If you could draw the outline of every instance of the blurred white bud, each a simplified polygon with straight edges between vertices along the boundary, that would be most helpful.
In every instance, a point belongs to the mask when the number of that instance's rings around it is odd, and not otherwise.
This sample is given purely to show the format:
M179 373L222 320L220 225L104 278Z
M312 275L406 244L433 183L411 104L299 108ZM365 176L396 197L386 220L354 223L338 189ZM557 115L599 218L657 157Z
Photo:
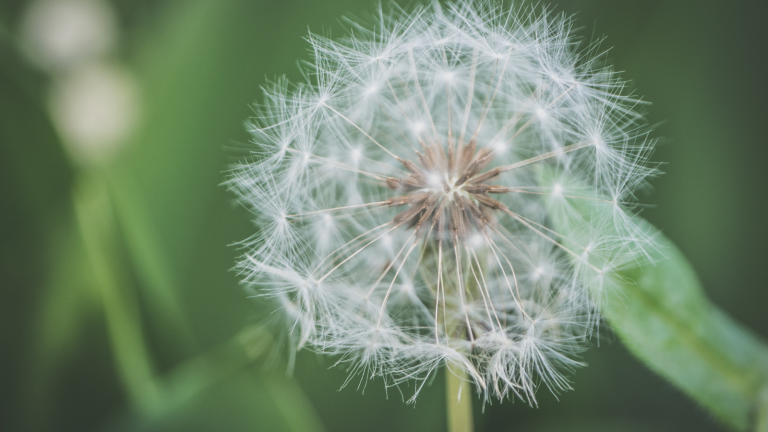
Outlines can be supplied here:
M77 70L55 83L51 93L50 108L53 120L67 148L75 160L84 164L100 163L110 159L127 140L137 123L139 111L139 106L137 85L128 72L117 67L101 65L90 65Z
M24 15L22 25L22 38L25 50L30 59L42 68L56 70L68 69L79 64L107 53L112 49L117 38L117 34L115 14L109 4L98 0L38 0L31 4Z

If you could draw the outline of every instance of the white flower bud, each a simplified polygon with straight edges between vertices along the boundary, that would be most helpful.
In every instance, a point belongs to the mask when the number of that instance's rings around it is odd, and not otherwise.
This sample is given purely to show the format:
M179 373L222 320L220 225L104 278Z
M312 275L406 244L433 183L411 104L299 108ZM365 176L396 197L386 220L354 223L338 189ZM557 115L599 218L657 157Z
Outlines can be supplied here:
M118 153L127 141L137 125L139 114L138 88L130 73L117 67L102 65L91 65L79 68L55 81L50 98L51 116L67 149L75 161L85 165L105 163Z
M68 69L106 54L114 47L117 36L116 22L113 10L107 3L97 0L39 0L30 4L24 16L22 26L22 39L25 50L32 61L42 68L58 70Z

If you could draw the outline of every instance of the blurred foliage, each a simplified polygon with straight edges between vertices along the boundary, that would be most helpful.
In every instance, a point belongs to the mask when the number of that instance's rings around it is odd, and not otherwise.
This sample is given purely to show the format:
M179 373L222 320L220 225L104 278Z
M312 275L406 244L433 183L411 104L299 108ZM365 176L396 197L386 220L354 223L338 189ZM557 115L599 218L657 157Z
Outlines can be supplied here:
M763 432L766 428L761 425L761 417L768 415L768 406L762 398L768 393L768 344L758 336L735 321L707 299L696 274L687 260L673 243L647 222L640 220L637 225L654 240L654 245L646 251L646 255L622 266L615 278L609 278L603 287L590 293L601 306L601 310L611 329L637 358L700 404L728 427L738 430ZM582 223L574 224L563 213L555 211L551 215L556 229L566 239L565 244L570 250L579 250L579 239L589 238L589 228ZM573 202L580 214L602 215L611 218L612 206L592 201Z
M757 416L768 414L768 405L759 399L761 392L768 391L768 345L709 302L702 291L698 278L681 252L667 239L657 233L660 245L653 257L655 264L645 263L621 274L633 282L609 294L605 304L605 313L609 324L631 351L647 365L673 383L729 426L736 429L763 431L765 427L755 428Z
M243 124L267 79L285 73L293 81L301 78L296 61L308 59L305 31L339 31L337 20L344 13L371 10L373 1L337 0L114 0L122 41L110 59L132 70L141 87L142 122L123 153L105 166L83 167L70 161L47 114L47 93L54 78L31 67L20 53L18 31L27 0L0 0L0 342L0 430L136 430L437 431L445 429L443 377L439 374L414 406L406 405L396 391L385 392L380 382L338 390L346 374L329 359L301 352L293 378L286 378L284 365L269 366L262 358L269 349L270 338L248 330L267 313L246 298L231 268L239 251L230 245L253 233L247 212L233 205L231 196L219 185L229 164L248 154ZM654 159L668 162L652 196L642 199L659 205L642 213L680 247L689 259L713 301L762 336L768 336L767 295L762 268L768 236L766 192L768 173L761 165L768 157L763 128L768 92L764 2L563 0L555 3L558 10L576 13L586 40L606 35L611 58L652 105L648 116L665 142ZM589 365L573 376L575 390L556 399L542 391L538 410L512 400L486 407L476 415L477 430L716 431L722 427L680 392L637 362L622 345L603 335L583 357Z

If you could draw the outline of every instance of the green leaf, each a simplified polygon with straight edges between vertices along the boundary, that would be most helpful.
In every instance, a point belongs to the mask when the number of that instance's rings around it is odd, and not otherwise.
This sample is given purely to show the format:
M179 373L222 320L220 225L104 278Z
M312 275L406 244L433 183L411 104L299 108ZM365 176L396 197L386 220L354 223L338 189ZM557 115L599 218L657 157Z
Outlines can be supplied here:
M73 225L68 199L72 175L69 163L44 109L42 93L44 86L43 76L26 65L11 34L0 22L0 283L0 332L4 353L1 367L5 374L0 399L4 400L4 414L0 420L0 430L35 430L45 424L53 411L54 378L73 352L78 333L87 316L97 310L88 275L82 272L85 262L83 249ZM7 21L0 10L0 21Z
M157 358L175 357L171 371L155 378L161 400L141 414L153 427L167 425L172 430L317 430L321 428L297 383L281 382L278 386L266 379L245 376L233 381L232 374L242 374L245 363L235 348L216 355L223 358L212 362L208 353L239 330L254 312L230 270L238 252L228 245L251 234L253 229L244 212L233 212L232 197L221 185L228 163L247 154L225 148L235 141L248 139L242 123L252 112L248 104L259 96L267 59L282 48L281 25L292 17L282 11L288 6L277 2L226 0L194 0L166 4L152 27L134 39L135 56L131 64L142 89L142 125L122 155L105 173L117 220L143 289L141 299L146 301L150 340L162 341L153 347ZM303 24L301 33L295 33L295 44L302 44ZM191 344L178 343L190 335Z
M619 277L611 280L595 300L601 304L603 313L611 327L632 353L649 367L713 413L719 420L734 429L744 431L755 427L761 391L768 387L768 346L749 330L738 324L708 300L692 267L675 245L647 222L639 219L635 222L656 240L656 248L634 265L619 271ZM563 234L566 245L573 239L582 237L583 229L563 214L551 211L557 231ZM584 215L594 216L610 209L600 208L600 204L587 204L579 203L574 205Z
M710 411L722 422L736 430L751 430L759 420L760 393L768 387L768 346L753 333L733 320L708 300L693 268L676 246L647 221L637 217L632 222L655 242L653 246L646 246L647 255L639 254L636 261L618 270L618 277L608 278L604 289L589 290L611 327L633 354L648 366ZM566 208L560 200L550 202L549 213L556 231L562 235L561 241L569 250L584 250L578 243L593 237L592 227L599 226L603 236L621 235L598 221L611 219L615 210L614 204L595 200L569 200ZM552 179L557 175L554 171L542 168L540 173L544 179Z
M88 260L82 240L70 215L61 218L67 223L51 234L50 268L46 278L35 316L33 344L27 363L27 375L24 385L26 418L28 430L46 430L52 421L53 415L61 405L54 398L57 380L81 348L84 327L95 317L99 315L99 299L95 281Z
M633 353L652 369L664 377L712 412L725 423L738 430L747 430L753 422L760 392L768 383L768 346L750 331L737 323L706 299L693 268L671 241L656 233L661 248L653 254L657 264L646 262L622 272L628 281L608 291L604 304L604 312L611 326Z
M134 404L148 412L160 399L159 390L154 378L156 373L141 327L140 310L136 293L126 274L127 270L122 263L112 207L107 187L99 176L83 174L73 190L73 199L77 221L87 256L101 299L110 341L115 358L115 365L124 387Z
M226 246L251 235L253 230L244 212L233 211L233 196L220 185L229 164L247 155L240 143L249 139L242 123L254 113L248 105L260 97L265 75L274 75L276 71L297 70L294 58L305 52L306 23L298 23L293 12L303 6L287 2L221 0L193 0L169 3L160 9L154 25L135 38L133 66L142 90L142 125L120 159L109 169L108 176L120 226L146 292L149 316L158 321L161 329L174 329L163 336L179 343L184 331L191 329L192 337L204 347L216 344L238 330L251 309L235 285L237 281L229 269L234 265L236 250ZM286 53L291 60L273 61ZM178 344L189 353L198 349Z

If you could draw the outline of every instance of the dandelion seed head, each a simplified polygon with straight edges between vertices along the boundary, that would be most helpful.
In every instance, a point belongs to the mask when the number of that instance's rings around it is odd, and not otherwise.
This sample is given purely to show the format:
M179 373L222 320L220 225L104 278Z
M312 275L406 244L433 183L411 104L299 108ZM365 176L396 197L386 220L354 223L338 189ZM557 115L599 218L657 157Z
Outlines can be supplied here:
M653 147L635 100L624 92L626 86L591 45L580 44L571 31L572 18L543 9L506 9L491 1L475 0L438 6L383 10L373 24L351 20L348 36L338 40L310 34L314 60L305 72L308 82L293 87L282 80L268 87L251 129L255 146L253 159L234 168L228 184L254 216L259 232L242 243L246 252L239 266L248 289L275 300L296 343L333 356L351 368L349 382L379 377L390 387L416 380L414 399L428 377L444 364L465 369L486 400L515 396L535 405L537 388L542 384L554 393L571 389L566 373L582 364L573 359L599 319L600 297L616 269L637 257L653 241L633 222L631 202L635 191L654 170L646 161ZM576 234L557 232L561 227L589 227Z

